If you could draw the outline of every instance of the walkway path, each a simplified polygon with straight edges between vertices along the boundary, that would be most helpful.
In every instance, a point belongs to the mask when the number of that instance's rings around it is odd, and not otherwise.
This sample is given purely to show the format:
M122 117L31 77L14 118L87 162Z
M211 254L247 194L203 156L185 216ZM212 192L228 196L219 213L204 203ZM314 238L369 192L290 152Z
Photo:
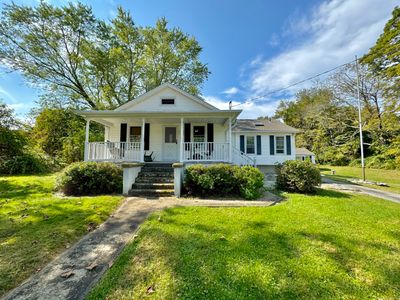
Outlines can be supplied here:
M104 223L97 229L87 235L71 248L64 252L42 270L31 277L21 285L2 298L7 299L83 299L103 274L111 265L125 245L132 237L135 231L151 212L175 206L227 206L231 207L240 206L268 206L274 204L280 199L269 193L265 198L260 201L213 200L179 199L173 197L154 199L148 199L131 197L126 199L119 209Z
M395 202L400 203L400 194L385 191L367 187L350 183L340 182L324 177L323 180L322 188L333 189L342 191L355 192L365 194L387 200Z

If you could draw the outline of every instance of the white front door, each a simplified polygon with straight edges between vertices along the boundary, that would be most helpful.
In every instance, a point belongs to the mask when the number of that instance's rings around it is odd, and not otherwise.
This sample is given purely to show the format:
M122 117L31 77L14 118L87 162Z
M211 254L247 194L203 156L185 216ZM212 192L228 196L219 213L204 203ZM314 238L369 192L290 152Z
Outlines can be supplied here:
M164 129L164 133L163 156L163 160L166 161L177 161L178 159L178 153L179 147L178 149L177 132L177 128L175 127L165 127Z

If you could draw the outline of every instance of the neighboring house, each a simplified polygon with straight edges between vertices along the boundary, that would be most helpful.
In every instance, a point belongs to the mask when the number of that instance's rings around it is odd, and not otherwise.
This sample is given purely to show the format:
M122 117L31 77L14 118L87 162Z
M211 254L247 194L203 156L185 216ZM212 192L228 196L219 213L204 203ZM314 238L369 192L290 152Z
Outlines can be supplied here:
M296 148L296 159L299 160L306 161L304 160L309 160L313 163L315 164L315 154L307 149L305 148Z
M113 110L90 110L77 112L87 120L85 150L85 161L138 162L151 161L167 163L180 162L182 166L195 163L213 163L220 162L241 165L256 165L265 172L266 168L296 157L295 142L295 134L299 131L276 120L238 120L241 110L221 110L206 102L201 98L191 95L171 84L164 84L132 100ZM96 122L105 126L105 137L104 142L89 142L89 130L90 122Z

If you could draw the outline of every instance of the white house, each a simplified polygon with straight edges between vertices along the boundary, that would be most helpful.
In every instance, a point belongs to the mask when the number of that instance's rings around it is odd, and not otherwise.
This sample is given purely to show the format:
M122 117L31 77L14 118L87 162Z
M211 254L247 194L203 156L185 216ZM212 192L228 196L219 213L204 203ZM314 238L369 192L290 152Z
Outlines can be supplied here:
M276 120L239 120L241 110L220 110L196 96L191 95L173 85L166 83L132 100L113 110L90 110L77 112L87 120L85 150L85 161L107 161L119 163L134 163L157 162L167 164L178 163L183 169L187 164L200 163L211 163L220 162L241 165L255 165L263 169L296 157L295 134L299 131ZM90 122L96 122L105 126L105 137L103 142L89 142L89 130ZM133 172L133 177L137 176L137 172Z
M303 161L308 160L315 164L315 154L309 150L305 148L296 148L296 158L297 160L301 160Z

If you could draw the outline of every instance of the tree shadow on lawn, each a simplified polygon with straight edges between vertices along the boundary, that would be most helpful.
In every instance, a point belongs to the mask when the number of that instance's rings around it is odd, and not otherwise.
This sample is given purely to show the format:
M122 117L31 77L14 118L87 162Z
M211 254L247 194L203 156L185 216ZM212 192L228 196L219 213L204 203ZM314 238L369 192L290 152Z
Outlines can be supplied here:
M398 280L400 273L398 264L388 264L379 258L387 252L393 252L393 258L397 248L389 247L385 241L369 241L362 238L352 238L340 233L314 233L301 229L292 228L284 231L273 230L268 222L252 222L248 224L249 231L243 228L245 234L223 225L212 227L194 219L194 224L175 220L184 209L164 210L162 223L143 227L139 233L139 239L127 247L123 252L129 252L130 258L118 259L114 266L106 276L107 287L95 290L94 296L103 298L116 289L120 292L141 297L147 296L145 287L154 286L156 298L227 299L286 299L303 298L312 299L349 297L354 298L365 298L400 294L400 286ZM161 277L166 273L171 274L172 282L165 282ZM370 251L374 251L374 257L368 256ZM128 267L133 274L129 275ZM165 268L160 270L160 264ZM123 285L118 284L123 280Z
M46 194L52 192L52 188L47 187L43 186L43 183L29 183L25 185L18 183L13 182L10 180L6 179L4 180L0 180L0 199L15 198L23 198L33 194Z

